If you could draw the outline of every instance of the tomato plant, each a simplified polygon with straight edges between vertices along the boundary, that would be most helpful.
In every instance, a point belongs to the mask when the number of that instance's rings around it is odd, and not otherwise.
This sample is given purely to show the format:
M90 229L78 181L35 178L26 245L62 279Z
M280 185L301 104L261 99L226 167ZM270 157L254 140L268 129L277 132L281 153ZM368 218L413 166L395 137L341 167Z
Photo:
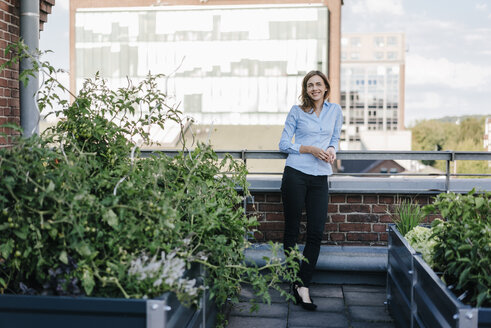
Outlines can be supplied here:
M182 275L194 263L201 263L206 268L205 285L220 306L230 299L234 300L242 282L252 283L259 298L269 301L268 287L275 287L285 295L278 282L296 280L295 271L285 270L285 263L294 268L300 254L294 252L285 259L280 259L278 245L272 245L275 254L263 267L247 266L244 261L244 251L250 244L244 236L258 225L256 218L245 216L241 205L243 197L248 195L245 166L229 157L220 159L209 145L199 144L192 151L185 148L175 157L159 156L138 158L140 144L151 144L149 132L153 125L165 129L165 121L170 120L181 123L182 113L167 105L167 97L158 87L159 76L150 75L138 84L130 83L125 87L113 91L100 76L87 80L70 104L57 93L67 91L56 79L54 67L29 56L45 76L45 87L39 93L39 109L57 105L53 115L60 117L58 123L40 136L16 139L12 147L0 149L0 292L57 295L84 295L110 297L155 297L167 291L174 291L183 302L195 302L203 287ZM28 56L21 45L12 48L20 52L12 60Z

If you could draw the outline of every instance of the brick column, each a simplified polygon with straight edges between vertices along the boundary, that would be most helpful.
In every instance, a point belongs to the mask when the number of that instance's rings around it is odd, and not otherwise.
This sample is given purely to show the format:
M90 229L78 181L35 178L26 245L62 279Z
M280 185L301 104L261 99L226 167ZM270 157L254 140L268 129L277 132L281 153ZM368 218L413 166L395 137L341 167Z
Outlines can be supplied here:
M19 65L15 65L0 72L0 125L7 123L14 123L20 126L20 114L19 83L18 79L19 71ZM5 49L9 44L17 42L19 38L20 29L19 27L20 23L18 1L16 0L0 0L0 64L4 63L9 59L9 55L5 56ZM0 128L0 132L5 133L8 137L0 136L0 147L9 144L12 136L18 133L8 128Z
M19 71L19 65L17 64L0 72L0 125L7 123L13 123L20 126L20 112ZM20 22L19 11L20 1L16 0L0 0L0 65L6 62L11 56L5 54L5 50L8 45L17 42L20 36ZM55 3L55 0L39 0L40 6L40 29L43 30L43 24L48 20L48 15ZM0 128L0 132L6 134L7 137L0 135L0 148L9 145L13 136L20 134L9 128Z

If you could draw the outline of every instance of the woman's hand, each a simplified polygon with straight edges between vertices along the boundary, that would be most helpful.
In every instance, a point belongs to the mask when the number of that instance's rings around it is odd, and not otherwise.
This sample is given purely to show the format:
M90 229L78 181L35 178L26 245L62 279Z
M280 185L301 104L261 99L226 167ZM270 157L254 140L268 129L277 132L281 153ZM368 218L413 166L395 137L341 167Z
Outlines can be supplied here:
M329 161L327 161L331 164L333 164L336 159L336 152L334 148L335 147L328 147L326 151L329 155Z
M323 161L330 163L330 160L331 156L329 152L318 147L312 146L303 146L303 144L300 148L300 153L309 153L316 157L317 158Z

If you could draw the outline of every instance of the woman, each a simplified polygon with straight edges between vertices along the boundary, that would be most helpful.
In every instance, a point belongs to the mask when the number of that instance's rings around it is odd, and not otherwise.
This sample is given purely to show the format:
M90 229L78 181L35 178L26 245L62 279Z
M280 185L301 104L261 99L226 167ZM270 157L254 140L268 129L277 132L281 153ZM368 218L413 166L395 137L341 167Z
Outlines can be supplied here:
M321 71L311 71L303 78L300 100L300 106L294 105L287 116L279 145L280 150L289 154L285 166L281 187L285 221L284 244L284 251L288 252L295 247L297 241L302 211L305 206L307 217L307 238L303 254L307 261L301 261L299 275L300 283L293 286L293 292L297 304L308 310L315 310L317 306L313 302L309 294L309 286L318 257L325 224L327 218L328 198L328 181L327 176L332 174L331 164L335 161L343 118L341 109L338 104L326 102L331 90L327 77ZM294 135L295 141L291 142Z

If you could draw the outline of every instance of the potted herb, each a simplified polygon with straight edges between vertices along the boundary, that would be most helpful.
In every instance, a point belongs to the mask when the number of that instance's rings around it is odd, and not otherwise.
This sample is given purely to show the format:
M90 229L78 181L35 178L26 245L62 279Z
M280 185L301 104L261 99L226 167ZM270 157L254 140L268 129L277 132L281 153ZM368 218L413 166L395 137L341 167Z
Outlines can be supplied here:
M439 213L446 221L434 220L431 229L422 228L406 235L412 241L422 241L430 248L426 255L428 263L414 249L394 225L390 225L389 240L388 284L388 306L401 327L488 327L491 323L490 269L491 221L491 192L477 193L473 190L466 195L451 193L438 195L433 203L424 207L425 213ZM439 278L432 268L442 273ZM421 243L415 243L416 248L422 247Z

